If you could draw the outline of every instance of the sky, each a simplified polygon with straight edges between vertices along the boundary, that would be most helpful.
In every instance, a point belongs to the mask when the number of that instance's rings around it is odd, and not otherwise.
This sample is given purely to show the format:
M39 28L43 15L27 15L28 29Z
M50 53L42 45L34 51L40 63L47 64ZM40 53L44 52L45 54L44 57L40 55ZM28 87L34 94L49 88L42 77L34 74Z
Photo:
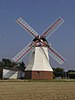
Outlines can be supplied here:
M59 17L61 17L64 19L64 23L47 39L51 44L51 46L63 56L66 60L64 64L62 65L60 65L50 57L51 66L54 67L60 67L65 69L66 70L74 69L75 71L75 0L0 0L0 61L2 58L6 58L11 59L22 49L31 41L33 40L33 37L19 26L16 22L16 19L19 17L21 17L31 26L41 35L43 31ZM26 58L22 60L26 63L27 62L28 58L24 57Z

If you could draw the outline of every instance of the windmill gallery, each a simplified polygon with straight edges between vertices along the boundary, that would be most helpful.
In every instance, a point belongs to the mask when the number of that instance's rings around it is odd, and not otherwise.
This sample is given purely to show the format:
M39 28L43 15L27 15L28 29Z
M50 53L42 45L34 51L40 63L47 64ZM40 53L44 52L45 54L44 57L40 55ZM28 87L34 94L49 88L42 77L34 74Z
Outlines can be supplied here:
M51 44L48 43L47 39L60 25L64 22L62 18L60 17L56 20L43 32L41 36L39 36L39 34L29 25L20 17L16 20L17 23L31 35L34 37L33 41L31 42L23 49L14 57L13 56L12 61L16 62L20 62L21 58L22 60L24 56L25 57L29 52L31 52L30 59L28 64L25 70L25 78L28 79L53 79L53 68L52 70L49 58L49 55L53 58L60 64L62 65L64 63L64 59L57 51L52 48Z

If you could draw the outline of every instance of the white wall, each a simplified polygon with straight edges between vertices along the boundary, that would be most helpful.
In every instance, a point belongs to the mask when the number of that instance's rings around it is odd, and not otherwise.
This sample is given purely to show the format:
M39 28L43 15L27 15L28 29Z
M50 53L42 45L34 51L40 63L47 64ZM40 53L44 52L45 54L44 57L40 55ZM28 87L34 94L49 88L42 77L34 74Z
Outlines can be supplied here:
M3 79L6 79L4 78L9 79L16 79L24 77L24 72L20 71L9 70L7 69L3 69Z

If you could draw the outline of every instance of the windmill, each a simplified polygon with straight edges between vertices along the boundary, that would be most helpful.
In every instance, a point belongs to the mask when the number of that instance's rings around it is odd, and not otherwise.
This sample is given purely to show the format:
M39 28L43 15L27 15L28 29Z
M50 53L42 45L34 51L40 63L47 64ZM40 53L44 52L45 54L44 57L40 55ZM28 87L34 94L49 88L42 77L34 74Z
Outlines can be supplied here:
M30 59L31 58L28 64L28 65L25 70L25 78L34 79L52 79L53 77L53 71L50 64L49 59L49 55L56 61L60 64L62 65L64 63L64 59L57 51L53 49L50 43L48 43L47 39L61 24L65 21L60 17L53 22L42 34L41 36L29 25L20 17L15 21L19 24L19 25L31 35L34 37L33 41L31 42L23 49L14 57L12 59L13 61L18 62L26 55L31 51L31 55Z

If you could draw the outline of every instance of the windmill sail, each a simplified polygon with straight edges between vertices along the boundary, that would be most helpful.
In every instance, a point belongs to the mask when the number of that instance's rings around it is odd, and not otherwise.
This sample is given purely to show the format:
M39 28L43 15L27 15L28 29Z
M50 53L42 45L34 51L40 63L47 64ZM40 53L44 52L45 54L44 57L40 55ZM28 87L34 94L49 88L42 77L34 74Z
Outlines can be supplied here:
M38 33L30 26L20 17L15 21L19 24L19 25L29 33L30 33L30 35L34 36L32 37L37 37L38 35Z
M63 57L55 50L51 47L49 47L49 55L58 62L58 63L62 65L64 62L65 61Z
M16 62L18 62L20 60L28 53L33 49L34 46L35 48L36 44L36 43L39 44L39 43L41 44L36 46L39 46L41 45L47 47L48 47L50 56L56 60L59 64L63 64L64 62L64 58L55 51L57 50L54 50L51 46L47 45L50 43L47 42L46 44L47 39L46 41L45 37L48 38L61 24L65 21L60 17L52 24L45 30L41 36L39 36L37 32L30 26L20 17L16 20L17 23L28 32L31 33L29 34L33 36L35 41L30 42L27 46L23 49L14 57L13 58L12 60ZM45 43L44 41L45 39Z
M34 43L32 42L30 42L27 46L20 51L16 56L11 59L16 62L17 62L23 58L26 54L30 52L33 47Z
M44 37L48 38L60 25L65 21L60 17L52 24L42 33L42 37L43 37L46 38Z

